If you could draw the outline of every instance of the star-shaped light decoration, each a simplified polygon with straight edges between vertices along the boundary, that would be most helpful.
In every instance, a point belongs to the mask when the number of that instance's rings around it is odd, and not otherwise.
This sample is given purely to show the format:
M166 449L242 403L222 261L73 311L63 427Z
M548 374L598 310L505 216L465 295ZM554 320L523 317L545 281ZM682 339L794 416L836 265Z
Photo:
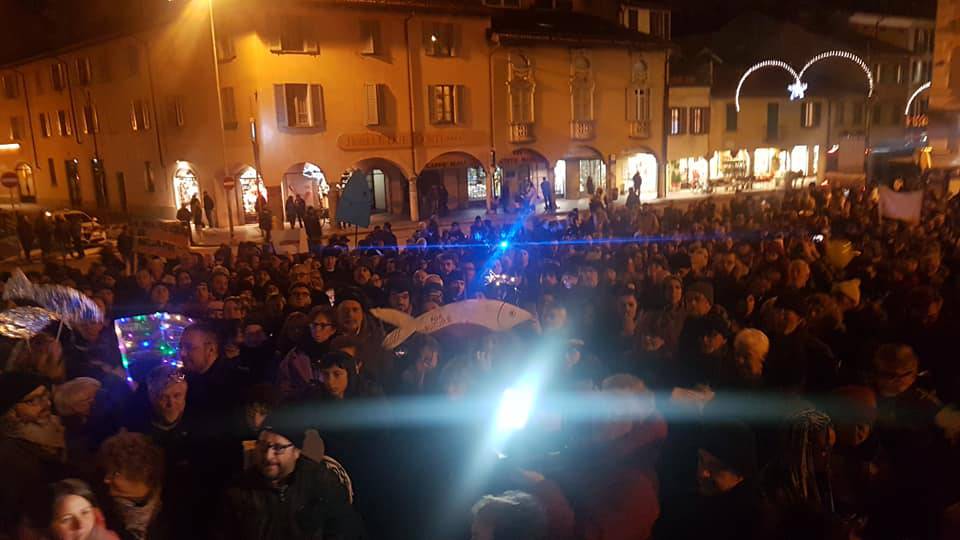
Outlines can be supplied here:
M803 99L805 95L805 92L808 86L807 83L798 80L793 83L794 84L788 85L787 89L790 93L790 100L794 100Z

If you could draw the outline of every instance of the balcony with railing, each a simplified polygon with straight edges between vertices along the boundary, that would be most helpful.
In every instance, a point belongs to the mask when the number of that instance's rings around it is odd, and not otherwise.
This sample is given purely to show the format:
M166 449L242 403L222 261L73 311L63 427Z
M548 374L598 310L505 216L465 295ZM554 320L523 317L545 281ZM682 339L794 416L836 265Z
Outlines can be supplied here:
M535 139L533 127L533 123L527 122L521 122L519 123L511 123L510 128L509 139L511 143L526 143L534 141Z
M629 137L639 139L650 137L650 124L649 120L629 121Z
M594 121L589 121L575 120L571 122L571 139L583 141L586 140L590 140L594 138Z

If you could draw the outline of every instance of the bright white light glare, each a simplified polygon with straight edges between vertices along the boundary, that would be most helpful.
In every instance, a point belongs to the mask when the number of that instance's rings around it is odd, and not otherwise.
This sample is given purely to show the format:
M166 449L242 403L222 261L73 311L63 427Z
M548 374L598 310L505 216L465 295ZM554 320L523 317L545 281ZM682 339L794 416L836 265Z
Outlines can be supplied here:
M931 87L931 82L926 82L915 90L907 101L906 106L904 110L904 115L908 117L911 106L919 94Z
M836 153L839 149L839 144L833 144L827 153L830 154Z
M534 400L534 393L532 389L520 387L515 387L504 390L496 417L496 430L502 433L516 431L523 429L526 425L530 415Z
M18 143L8 143L4 144L0 144L0 151L19 151L22 146Z
M785 70L791 74L796 83L800 83L800 78L794 69L788 64L780 60L765 60L754 65L745 71L738 84L735 95L735 103L737 111L740 112L740 102L739 100L742 87L745 81L753 72L766 67L777 67ZM793 93L794 89L791 89L791 93Z
M499 245L501 247L499 248L506 249L509 245L509 243L505 240L503 241L501 241Z

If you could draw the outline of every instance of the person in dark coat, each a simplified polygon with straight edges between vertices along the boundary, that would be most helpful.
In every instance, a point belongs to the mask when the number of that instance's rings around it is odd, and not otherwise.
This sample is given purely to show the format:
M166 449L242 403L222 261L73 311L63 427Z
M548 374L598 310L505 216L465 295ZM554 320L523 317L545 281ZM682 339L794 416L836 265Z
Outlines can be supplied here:
M27 262L30 262L31 258L31 253L35 238L34 228L26 217L18 213L17 216L17 226L16 224L17 235L24 252L24 257Z
M77 258L84 258L85 256L82 234L82 225L79 219L68 220L70 239Z
M289 223L292 230L294 228L297 220L297 207L293 195L289 195L286 201L284 209L285 211L286 219Z
M134 248L134 238L128 225L124 225L122 231L117 239L117 249L121 255L124 261L126 270L131 270L133 266Z
M207 191L203 191L203 206L207 221L208 226L212 228L216 226L215 211L215 202L211 195Z
M687 539L746 540L762 538L763 526L762 497L756 482L758 468L755 437L747 426L737 421L707 426L698 444L696 483L690 478L691 490L675 504L665 505L663 514L654 529L653 538L657 540Z
M0 485L0 537L12 537L15 533L22 516L43 502L44 491L49 484L62 478L66 472L64 463L65 445L64 430L56 416L52 414L51 394L46 379L36 375L23 373L2 373L0 377L0 477L3 481Z
M304 224L304 219L307 211L306 202L303 197L297 194L295 198L296 218L302 229L305 225Z
M303 428L295 423L288 414L279 411L267 418L264 429L260 433L256 442L255 464L227 489L217 515L214 538L236 540L308 540L324 538L346 540L363 538L363 527L359 517L351 506L350 491L340 474L344 472L342 468L331 467L328 461L318 462L302 454L305 436Z
M203 227L202 216L203 218L202 209L202 204L197 194L194 194L190 202L190 210L196 231L200 232Z
M52 237L53 233L51 225L45 215L42 213L36 217L34 224L34 233L36 238L36 242L41 251L41 257L44 258L50 253L52 246L53 239Z
M271 242L272 238L272 218L273 218L271 210L264 204L258 214L259 220L259 227L261 230L266 243Z
M540 187L544 199L544 203L545 213L556 209L555 202L553 198L553 190L552 186L547 178L543 178L541 182Z

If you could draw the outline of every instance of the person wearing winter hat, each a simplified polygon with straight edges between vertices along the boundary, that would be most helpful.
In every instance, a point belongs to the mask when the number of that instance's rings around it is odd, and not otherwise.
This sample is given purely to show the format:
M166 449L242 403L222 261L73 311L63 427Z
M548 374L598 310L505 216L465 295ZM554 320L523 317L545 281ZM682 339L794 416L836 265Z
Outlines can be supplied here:
M52 413L51 396L46 379L29 373L0 373L0 477L3 481L0 485L0 535L7 531L15 530L23 514L43 499L43 491L48 484L62 478L64 473L63 458L65 447L64 429L58 417Z
M728 540L771 537L758 534L762 528L763 502L756 480L758 470L755 435L744 423L727 420L717 423L712 423L705 426L698 444L696 474L698 489L697 495L679 499L671 505L665 500L663 514L655 527L653 537L659 540L677 540L693 538L704 538Z
M688 314L695 317L701 317L710 312L714 302L714 291L713 286L710 282L704 281L696 281L686 286L683 297L684 306Z
M257 439L254 465L228 487L224 495L215 529L222 538L250 539L263 537L268 529L270 538L304 539L311 538L339 538L350 540L361 538L363 529L359 517L351 507L349 489L340 479L335 469L311 459L302 453L306 431L301 416L291 410L276 410L268 417Z

